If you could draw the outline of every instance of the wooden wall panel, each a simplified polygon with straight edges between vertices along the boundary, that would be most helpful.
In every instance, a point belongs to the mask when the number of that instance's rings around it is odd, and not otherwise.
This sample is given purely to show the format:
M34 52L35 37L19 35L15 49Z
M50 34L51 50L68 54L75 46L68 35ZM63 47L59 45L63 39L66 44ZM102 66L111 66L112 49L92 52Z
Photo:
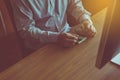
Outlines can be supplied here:
M6 33L9 34L14 32L15 31L13 27L13 23L12 25L11 20L8 12L6 7L4 3L4 0L0 0L0 9L2 21L3 22L5 23L1 23L6 27Z
M110 0L82 0L83 2L84 7L93 14L95 14L107 6L108 6L108 5L110 2Z
M4 0L0 0L0 71L1 71L5 69L11 65L15 63L21 59L22 59L22 55L23 53L22 49L20 45L18 35L17 37L16 32L12 23L8 10L4 2Z
M5 25L1 11L0 12L0 37L7 35L7 33Z

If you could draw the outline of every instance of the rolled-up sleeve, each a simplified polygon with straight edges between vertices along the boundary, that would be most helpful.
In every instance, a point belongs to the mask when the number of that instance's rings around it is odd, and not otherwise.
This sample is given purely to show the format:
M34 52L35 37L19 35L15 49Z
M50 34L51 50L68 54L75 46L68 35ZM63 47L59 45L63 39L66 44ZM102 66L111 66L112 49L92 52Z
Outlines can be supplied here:
M92 14L90 13L83 7L82 2L81 0L69 0L68 8L68 12L78 21L81 23L82 22L85 20L88 20L92 23L90 16Z
M22 38L26 38L26 36L29 36L40 41L40 43L57 42L56 41L59 34L58 32L46 31L41 29L36 26L35 25L35 20L33 18L33 14L29 6L30 5L26 3L28 2L22 2L22 0L16 0L14 4L13 5L13 9L15 21L17 30L19 31Z

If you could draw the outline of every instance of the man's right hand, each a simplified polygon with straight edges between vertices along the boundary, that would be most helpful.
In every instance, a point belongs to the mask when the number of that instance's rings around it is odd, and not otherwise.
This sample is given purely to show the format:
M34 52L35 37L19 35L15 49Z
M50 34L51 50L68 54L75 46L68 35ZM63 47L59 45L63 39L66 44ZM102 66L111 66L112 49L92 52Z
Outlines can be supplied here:
M62 45L64 47L72 47L77 43L79 36L79 35L71 33L61 33L60 35L59 33L58 40L58 44Z

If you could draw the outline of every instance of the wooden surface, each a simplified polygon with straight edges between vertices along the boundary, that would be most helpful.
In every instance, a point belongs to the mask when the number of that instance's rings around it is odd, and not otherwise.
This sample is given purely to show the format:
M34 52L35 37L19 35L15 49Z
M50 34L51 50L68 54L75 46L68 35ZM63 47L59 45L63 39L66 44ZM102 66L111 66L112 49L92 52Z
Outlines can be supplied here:
M23 59L16 64L10 67L6 70L1 73L0 74L0 80L120 80L120 68L115 66L114 65L109 63L100 70L95 67L95 64L97 53L98 48L100 40L102 29L104 22L105 15L106 11L106 9L103 10L92 17L93 20L98 32L97 33L97 34L94 38L90 39L83 43L72 48L62 48L56 45L48 45L38 50L32 54Z

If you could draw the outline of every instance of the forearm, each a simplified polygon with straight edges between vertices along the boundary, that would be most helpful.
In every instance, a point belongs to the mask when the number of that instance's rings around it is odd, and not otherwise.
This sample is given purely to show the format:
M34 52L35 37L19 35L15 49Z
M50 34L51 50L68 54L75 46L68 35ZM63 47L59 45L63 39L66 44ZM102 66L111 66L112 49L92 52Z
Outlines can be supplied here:
M82 2L81 0L69 0L69 4L68 11L78 22L79 20L79 23L81 23L86 20L90 21L92 23L91 19L90 18L91 13L90 13L83 7Z
M46 31L40 29L34 26L31 26L33 27L29 27L28 29L22 29L20 32L21 37L24 38L28 37L28 36L33 39L39 40L41 44L42 43L53 43L57 41L57 38L59 34L58 32Z

